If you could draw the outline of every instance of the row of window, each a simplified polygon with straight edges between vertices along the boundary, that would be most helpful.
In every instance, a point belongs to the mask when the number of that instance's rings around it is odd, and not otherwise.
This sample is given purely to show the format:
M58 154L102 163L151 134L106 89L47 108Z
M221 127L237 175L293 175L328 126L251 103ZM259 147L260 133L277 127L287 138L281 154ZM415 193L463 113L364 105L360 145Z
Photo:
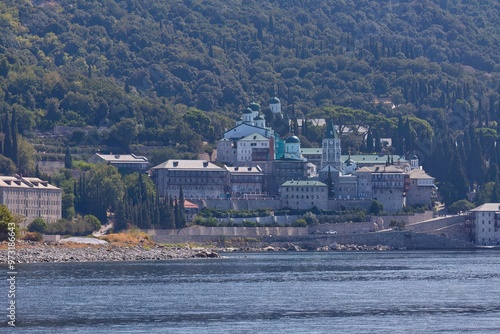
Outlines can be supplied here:
M320 195L293 195L293 194L289 196L288 193L285 197L287 200L288 198L295 199L293 198L300 199L312 199L317 198L315 199L320 199ZM321 198L324 198L324 196L321 196Z
M261 142L260 145L262 147L266 147L269 145L265 142ZM249 146L258 146L258 143L249 143ZM247 146L245 142L240 142L240 145L243 146Z
M310 192L308 191L315 192L324 192L326 188L324 186L322 187L285 187L285 191L287 192L289 191L306 192Z

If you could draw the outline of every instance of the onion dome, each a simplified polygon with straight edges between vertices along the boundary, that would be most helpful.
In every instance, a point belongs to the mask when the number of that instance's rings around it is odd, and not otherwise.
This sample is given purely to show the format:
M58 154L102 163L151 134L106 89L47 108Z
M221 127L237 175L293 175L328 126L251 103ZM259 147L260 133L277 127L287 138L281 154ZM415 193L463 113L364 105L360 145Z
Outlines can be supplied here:
M252 109L248 108L247 108L243 110L243 114L252 114L253 113Z
M268 100L268 104L280 104L280 102L279 98L275 97L273 97Z
M347 166L351 166L355 163L354 162L350 157L349 155L348 159L345 160L344 164Z
M253 111L260 111L260 105L258 103L254 102L252 102L249 106L249 108Z
M293 143L300 143L300 139L296 136L294 135L289 137L288 137L285 142L286 143L288 144Z

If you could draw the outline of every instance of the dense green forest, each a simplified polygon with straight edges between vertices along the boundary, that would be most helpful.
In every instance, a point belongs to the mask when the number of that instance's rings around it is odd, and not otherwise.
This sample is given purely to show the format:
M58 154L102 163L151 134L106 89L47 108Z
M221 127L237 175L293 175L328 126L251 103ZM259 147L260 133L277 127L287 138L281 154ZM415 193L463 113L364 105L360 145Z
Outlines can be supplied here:
M384 149L379 138L392 138L392 153L416 152L428 172L438 179L440 190L447 204L466 197L467 191L476 184L482 200L500 199L498 183L500 150L498 143L500 127L500 3L495 0L376 1L372 0L301 1L285 0L254 1L138 0L5 0L0 3L0 112L3 135L0 165L3 171L34 171L29 140L38 131L50 131L56 125L101 127L108 130L76 134L64 146L105 145L125 151L134 143L164 147L160 158L198 153L209 149L204 142L213 146L224 130L232 126L240 111L253 99L265 107L267 99L276 93L283 103L285 114L288 119L333 117L337 124L355 129L361 124L370 130L366 137L355 131L346 135L343 144L345 151L379 152ZM324 131L311 121L295 132L301 134L304 145L317 145ZM395 107L374 102L381 98L390 99Z

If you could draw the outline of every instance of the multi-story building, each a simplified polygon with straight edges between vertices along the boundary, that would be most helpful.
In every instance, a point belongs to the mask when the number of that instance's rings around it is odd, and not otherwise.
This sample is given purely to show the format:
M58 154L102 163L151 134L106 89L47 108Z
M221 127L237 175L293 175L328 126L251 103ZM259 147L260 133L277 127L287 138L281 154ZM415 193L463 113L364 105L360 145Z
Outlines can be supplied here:
M251 161L268 161L273 159L274 153L274 148L273 141L269 138L264 137L258 133L254 133L239 140L237 144L237 164L242 165Z
M134 154L106 154L97 153L91 158L90 158L89 162L94 163L105 163L113 166L117 168L122 171L146 171L149 167L149 162L147 158L143 156L137 156Z
M237 198L243 196L249 196L262 195L263 191L262 189L264 182L264 174L259 166L251 167L231 167L225 166L226 170L229 172L230 176L231 192L231 196Z
M228 197L231 191L229 171L205 160L169 160L159 165L154 167L150 170L150 174L157 188L159 195L163 197L168 196L179 197L180 189L182 188L185 199L196 198L223 198Z
M292 181L287 181L280 186L280 196L283 206L294 209L311 209L312 207L316 207L321 210L326 210L328 206L328 188L326 184L318 181L298 181L290 180Z
M35 178L21 177L22 176L0 176L0 203L5 204L10 211L14 214L22 216L25 218L23 223L25 226L30 223L36 218L41 218L50 223L56 222L59 219L61 219L62 209L62 190L52 185L45 181Z
M473 231L475 244L485 246L500 245L500 203L486 203L469 211L470 212L469 218L472 222Z
M425 205L430 206L435 198L437 188L434 183L434 178L421 169L413 169L407 173L409 178L408 183L409 187L406 193L406 205Z
M407 185L405 182L406 175L404 171L394 166L389 166L381 165L379 166L363 167L355 171L355 174L358 178L358 197L363 198L371 198L377 200L383 204L385 210L389 212L396 212L405 206L405 193L407 189Z

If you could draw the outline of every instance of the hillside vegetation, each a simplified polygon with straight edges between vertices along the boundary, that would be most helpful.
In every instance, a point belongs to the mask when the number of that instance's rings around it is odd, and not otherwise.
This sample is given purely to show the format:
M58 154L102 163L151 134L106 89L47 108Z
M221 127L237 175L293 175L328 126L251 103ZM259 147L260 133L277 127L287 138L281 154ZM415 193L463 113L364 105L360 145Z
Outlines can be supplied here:
M264 1L242 0L180 1L140 0L4 0L0 4L0 107L8 150L3 152L19 169L20 159L11 150L13 132L29 137L34 131L48 131L57 125L106 127L106 131L76 134L67 145L108 145L127 152L131 143L171 147L163 151L163 157L203 152L203 141L213 145L225 129L231 127L243 107L253 100L265 106L267 99L276 93L283 103L288 119L335 116L337 122L347 126L366 125L376 142L374 147L356 132L343 148L355 151L378 151L378 138L391 137L395 153L416 152L427 170L441 182L440 189L451 202L464 197L470 186L490 184L490 198L500 190L492 190L498 177L497 156L500 107L500 2L493 0L349 1L276 0ZM317 142L323 130L312 125L300 130L306 146ZM373 102L378 98L390 99L396 108Z

